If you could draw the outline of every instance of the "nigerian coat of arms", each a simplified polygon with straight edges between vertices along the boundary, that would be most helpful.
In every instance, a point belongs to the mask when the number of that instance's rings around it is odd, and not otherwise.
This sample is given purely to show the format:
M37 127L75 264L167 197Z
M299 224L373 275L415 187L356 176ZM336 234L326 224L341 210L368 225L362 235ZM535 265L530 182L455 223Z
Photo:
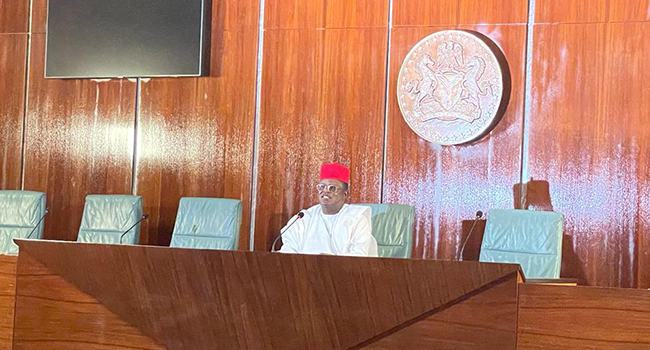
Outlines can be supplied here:
M509 97L504 92L508 77L501 66L507 64L503 55L494 44L492 49L482 38L472 32L457 30L446 30L429 35L414 46L405 58L398 77L397 95L400 109L406 122L416 134L431 142L446 145L460 144L475 140L486 134L500 118Z

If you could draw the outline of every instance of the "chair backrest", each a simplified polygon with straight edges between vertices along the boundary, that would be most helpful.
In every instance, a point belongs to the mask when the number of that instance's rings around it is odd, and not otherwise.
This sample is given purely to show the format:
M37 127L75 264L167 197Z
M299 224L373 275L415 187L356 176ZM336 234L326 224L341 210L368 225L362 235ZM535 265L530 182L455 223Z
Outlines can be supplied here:
M532 279L547 278L551 279L560 277L562 253L563 218L562 214L542 211L493 209L489 211L479 260L483 262L496 262L519 263L526 277Z
M177 247L222 250L236 250L238 246L239 234L242 217L242 204L240 200L220 198L210 198L182 197L180 202L170 246Z
M84 242L120 244L120 236L142 218L142 199L140 196L126 195L87 195L85 202L82 220L78 236L77 241ZM121 244L138 244L140 235L140 224L139 224L124 235Z
M0 192L0 254L13 255L18 254L18 247L13 240L15 238L26 238L33 231L30 238L41 239L43 235L43 222L39 222L46 212L46 196L43 192L23 191L4 190ZM39 226L34 231L37 224Z
M399 204L360 204L371 207L372 215L372 233L377 241L379 257L410 258L412 253L412 245L415 211L412 206Z

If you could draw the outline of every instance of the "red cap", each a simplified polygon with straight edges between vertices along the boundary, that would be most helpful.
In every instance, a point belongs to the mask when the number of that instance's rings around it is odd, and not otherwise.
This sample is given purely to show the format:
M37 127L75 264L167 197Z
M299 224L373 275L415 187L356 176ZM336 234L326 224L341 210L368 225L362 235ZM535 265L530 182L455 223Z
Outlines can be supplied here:
M337 163L330 163L321 165L320 176L320 180L329 179L334 179L339 180L348 184L349 184L350 180L350 172L349 168Z

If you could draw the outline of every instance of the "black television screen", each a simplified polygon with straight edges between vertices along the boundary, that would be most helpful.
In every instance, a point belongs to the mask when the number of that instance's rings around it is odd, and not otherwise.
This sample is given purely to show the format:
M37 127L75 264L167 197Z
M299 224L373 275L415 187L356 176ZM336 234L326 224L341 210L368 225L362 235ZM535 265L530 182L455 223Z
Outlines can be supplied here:
M209 25L206 4L209 0L49 0L48 8L45 74L46 78L97 78L175 76L198 76L203 74L207 36Z

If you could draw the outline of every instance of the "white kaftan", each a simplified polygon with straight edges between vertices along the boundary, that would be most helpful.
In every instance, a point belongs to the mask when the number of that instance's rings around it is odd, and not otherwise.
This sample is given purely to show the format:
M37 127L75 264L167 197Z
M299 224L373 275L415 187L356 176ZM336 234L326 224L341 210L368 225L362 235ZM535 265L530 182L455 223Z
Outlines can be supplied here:
M377 243L371 232L371 208L366 206L345 204L337 214L327 215L322 212L321 205L319 204L303 211L304 217L300 219L295 216L291 218L285 228L295 220L297 220L282 236L283 244L279 252L286 253L317 254L324 254L358 256L378 256L377 249Z

